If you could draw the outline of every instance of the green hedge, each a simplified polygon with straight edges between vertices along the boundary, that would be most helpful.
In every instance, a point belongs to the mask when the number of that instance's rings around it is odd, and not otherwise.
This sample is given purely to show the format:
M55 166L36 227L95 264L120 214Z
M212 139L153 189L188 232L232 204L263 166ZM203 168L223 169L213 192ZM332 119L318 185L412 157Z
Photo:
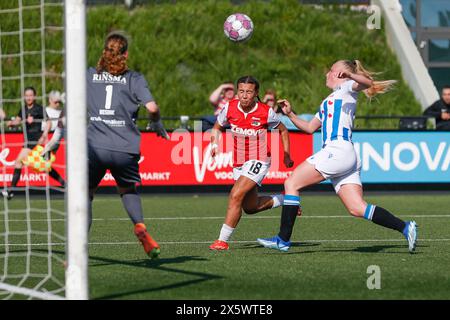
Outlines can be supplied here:
M325 85L325 74L333 62L339 59L360 59L368 69L382 72L378 78L400 80L395 90L369 101L361 95L358 115L420 115L422 109L401 77L400 67L395 56L387 46L384 30L369 30L365 27L368 16L365 12L355 12L344 6L326 6L322 9L312 6L300 5L298 1L248 1L241 5L235 5L230 1L201 1L188 0L163 2L136 7L129 12L124 6L100 6L90 7L88 13L88 65L95 65L101 52L104 37L108 32L118 29L125 30L131 39L129 67L144 73L164 116L173 116L183 114L197 116L212 113L212 108L208 101L209 93L222 82L228 80L235 80L240 76L250 74L260 80L262 93L267 87L276 89L280 97L289 98L298 113L313 113L329 91ZM223 22L228 15L235 12L244 12L252 18L255 28L252 38L245 43L233 43L223 35ZM56 70L62 66L62 62L54 59L51 66ZM6 93L17 92L17 88L3 88ZM6 40L2 38L2 49ZM18 46L12 42L8 46Z

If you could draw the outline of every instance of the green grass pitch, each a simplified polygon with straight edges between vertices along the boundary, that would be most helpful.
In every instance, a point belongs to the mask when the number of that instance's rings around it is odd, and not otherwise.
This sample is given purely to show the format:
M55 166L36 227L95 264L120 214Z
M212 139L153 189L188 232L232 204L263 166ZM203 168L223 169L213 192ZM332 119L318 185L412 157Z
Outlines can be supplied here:
M416 254L409 254L406 241L399 233L378 226L364 220L350 217L336 196L328 192L324 195L306 194L302 198L304 213L297 221L292 240L296 242L287 254L259 247L255 241L257 237L272 236L278 232L281 210L277 209L253 215L244 215L233 236L229 252L210 252L208 245L217 238L224 217L227 204L227 195L195 195L171 196L143 195L146 223L152 235L161 244L161 257L156 260L149 260L134 236L132 226L117 196L97 196L94 202L94 221L90 234L89 257L90 299L391 299L450 299L450 276L448 269L450 262L450 197L446 194L395 194L391 195L369 194L366 201L385 207L403 219L415 219L419 226L419 243ZM1 211L0 232L8 225L11 231L24 229L24 214L13 211L25 206L24 198L17 197L8 203L10 213L8 217L9 223L5 224L5 211ZM368 290L368 266L377 265L381 272L381 289ZM45 214L31 209L31 225L34 230L46 229ZM8 268L10 273L21 272L20 260L10 259ZM65 220L55 215L52 224L54 229L63 231ZM30 208L46 208L46 202L33 196ZM61 264L54 263L54 273L62 275L64 271ZM10 247L10 252L24 252L25 246ZM34 252L45 252L46 246L31 247ZM52 208L62 207L62 200L53 200ZM32 236L32 242L45 242L44 237ZM56 255L63 252L64 246L55 245ZM26 240L17 236L9 239L18 243ZM0 252L5 250L3 235ZM37 260L37 268L46 264ZM4 269L4 257L0 263Z

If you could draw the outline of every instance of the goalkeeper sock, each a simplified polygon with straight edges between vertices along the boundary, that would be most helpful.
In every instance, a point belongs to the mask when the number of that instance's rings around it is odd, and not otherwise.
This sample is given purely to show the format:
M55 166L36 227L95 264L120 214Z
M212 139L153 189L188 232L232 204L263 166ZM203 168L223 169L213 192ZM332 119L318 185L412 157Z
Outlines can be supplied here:
M376 206L368 204L365 211L364 218L384 227L396 230L402 232L406 225L404 221L396 217L388 211L381 207Z
M13 176L11 186L12 188L16 187L20 179L20 175L21 175L22 168L15 168L13 174Z
M283 206L282 210L281 221L279 236L282 240L286 242L290 240L298 211L300 203L300 197L293 195L288 195L286 194L284 198Z
M93 198L94 198L93 196L89 196L88 211L88 232L90 231L92 223L92 208Z
M60 183L63 188L65 187L65 181L55 169L51 169L53 170L49 171L49 176L51 177Z
M143 212L141 200L139 195L135 192L131 193L126 193L122 195L121 196L124 207L133 223L135 224L140 223L144 223Z

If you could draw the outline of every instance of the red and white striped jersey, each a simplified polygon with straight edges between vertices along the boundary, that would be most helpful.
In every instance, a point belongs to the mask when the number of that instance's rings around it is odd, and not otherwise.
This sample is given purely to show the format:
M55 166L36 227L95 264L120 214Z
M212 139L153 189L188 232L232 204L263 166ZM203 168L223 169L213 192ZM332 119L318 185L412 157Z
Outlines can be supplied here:
M217 116L224 107L228 104L229 100L227 100L223 98L218 102L218 103L216 107L215 108L214 115L216 115Z
M280 124L280 117L274 112L272 108L265 104L257 102L254 108L246 114L241 107L238 99L234 99L224 106L217 118L218 123L222 126L228 124L231 126L231 130L233 141L233 167L239 167L249 160L259 160L265 162L270 162L271 155L269 146L267 142L267 130L275 128Z

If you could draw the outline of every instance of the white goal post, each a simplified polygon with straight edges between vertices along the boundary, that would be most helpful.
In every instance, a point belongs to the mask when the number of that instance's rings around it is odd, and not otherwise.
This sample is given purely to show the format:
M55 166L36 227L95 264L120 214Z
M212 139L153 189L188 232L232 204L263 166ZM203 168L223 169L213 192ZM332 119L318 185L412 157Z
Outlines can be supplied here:
M66 272L66 299L88 299L88 278L87 274L88 262L88 212L87 144L86 127L86 68L86 6L84 0L71 0L65 2L65 35L67 114L66 120L67 132L67 169L68 175L67 188L67 252L68 264Z
M0 299L60 299L83 300L89 299L88 280L88 201L86 77L87 68L86 29L86 0L13 0L0 2L0 175L4 206L0 210ZM17 139L18 135L9 132L5 133L6 122L18 113L24 101L23 93L27 87L35 87L36 103L46 106L48 91L65 89L66 134L64 141L66 158L65 165L54 166L55 170L66 170L66 188L51 186L48 173L35 173L27 167L23 168L17 185L12 186L11 182L15 165L14 158L23 147L22 141ZM26 142L26 119L22 119L20 127ZM10 198L4 195L7 190L17 191Z

